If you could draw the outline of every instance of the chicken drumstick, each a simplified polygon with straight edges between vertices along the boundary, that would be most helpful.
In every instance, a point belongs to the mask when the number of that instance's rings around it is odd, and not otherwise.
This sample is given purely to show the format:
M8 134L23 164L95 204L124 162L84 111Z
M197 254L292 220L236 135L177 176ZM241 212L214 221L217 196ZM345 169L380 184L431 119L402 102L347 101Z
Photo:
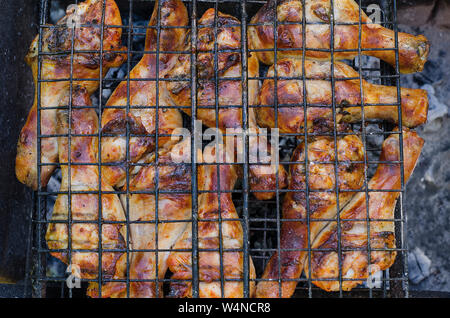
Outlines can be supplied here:
M71 85L70 77L74 79L74 84L84 86L91 95L99 86L99 77L104 76L110 67L119 67L126 59L126 54L118 52L125 49L120 45L122 31L120 27L112 28L107 25L122 26L119 9L113 0L87 0L78 4L76 9L68 9L65 17L58 21L57 26L45 29L42 36L42 46L41 51L48 54L41 57L41 82L38 86L38 77L39 59L38 55L39 41L39 35L34 39L25 60L32 70L35 87L35 99L25 124L19 136L15 168L17 179L34 190L38 190L38 182L37 134L48 135L55 135L57 130L56 107L68 105L61 105L62 99L67 102ZM56 163L58 160L57 137L52 137L41 138L41 163ZM40 168L40 183L44 188L57 165L45 165ZM101 41L101 29L99 24L102 19L102 12L103 2L105 6L103 45ZM40 86L40 110L41 132L37 130L38 103L38 92ZM88 24L93 25L71 28L67 23L72 20L77 20L83 25ZM73 65L71 61L72 36L74 40L72 48L76 51L96 51L99 53L88 53L78 52L73 54ZM102 74L100 74L100 61L103 62ZM103 57L99 54L102 45L103 47Z
M332 13L331 0L269 0L252 19L250 24L258 24L249 27L249 45L251 49L263 51L257 51L258 58L264 63L269 65L274 64L274 21L278 20L277 35L277 58L294 57L303 57L303 41L306 45L305 56L310 59L331 60L331 29L334 34L334 59L352 59L358 55L359 49L359 42L362 50L361 54L377 57L395 67L396 63L395 44L395 32L372 22L370 18L362 11L354 0L333 0L334 11ZM406 33L398 32L399 69L403 73L410 73L422 71L429 53L429 42L423 35L415 36ZM303 13L302 2L305 1L305 13L306 20L305 39L303 39L303 31L302 27ZM360 30L361 28L361 43L359 40ZM329 24L333 22L333 30ZM361 19L361 27L358 25Z

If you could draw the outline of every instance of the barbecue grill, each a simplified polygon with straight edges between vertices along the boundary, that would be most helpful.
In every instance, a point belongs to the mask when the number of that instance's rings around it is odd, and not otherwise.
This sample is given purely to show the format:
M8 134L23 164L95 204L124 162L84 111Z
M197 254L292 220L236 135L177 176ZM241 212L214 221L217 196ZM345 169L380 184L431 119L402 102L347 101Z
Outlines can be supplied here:
M99 267L97 279L81 279L81 288L67 288L68 274L64 266L50 256L45 239L45 231L51 220L51 212L55 197L60 194L57 173L46 188L40 187L33 195L32 221L29 229L25 289L25 296L44 297L80 297L84 295L87 282L96 281L100 285L110 280L103 278ZM239 213L244 235L244 246L242 250L244 257L244 296L249 297L249 256L253 258L256 269L256 281L258 281L270 256L276 251L280 252L281 207L284 194L292 190L277 188L275 199L268 201L257 201L249 188L248 169L248 135L244 144L243 178L233 192L233 201ZM395 263L390 269L382 272L375 285L365 283L349 292L343 291L328 294L312 284L313 278L300 277L295 297L409 297L408 287L407 244L404 238L406 231L406 219L403 209L405 183L402 175L401 184L400 195L394 216L395 229L397 257ZM88 79L99 82L99 91L92 96L93 106L101 116L103 107L110 93L118 83L122 81L143 54L143 44L148 21L154 5L154 1L136 0L116 0L122 14L123 26L112 26L123 28L123 44L127 46L128 61L118 70L111 70L104 78ZM208 8L216 8L214 30L217 34L217 11L231 14L240 20L242 44L238 51L242 57L242 82L245 89L248 79L265 80L267 68L261 65L260 76L252 78L247 75L247 52L258 51L249 49L246 34L250 19L265 2L257 0L185 0L190 15L191 51L163 52L170 53L189 54L192 62L196 60L195 47L198 29L197 20ZM394 132L391 124L365 119L363 111L362 122L354 125L351 134L358 134L362 139L365 147L364 164L366 168L365 186L379 163L386 163L378 159L382 140L392 134L399 134L402 146L402 128L400 119L398 132ZM395 68L374 58L362 56L363 48L358 47L358 57L349 63L358 71L360 80L364 79L372 83L396 86L398 99L397 103L399 118L401 118L398 49L397 44L395 48L379 49L395 51L397 63ZM192 182L191 188L192 202L193 245L192 249L193 261L193 297L199 295L198 248L197 224L198 220L197 198L200 193L196 179L198 167L192 150L191 158ZM361 9L379 14L380 24L395 31L397 40L396 0L358 0ZM51 0L41 0L39 4L39 36L47 28L55 28L54 7L65 8L73 1ZM194 126L198 107L196 100L197 72L196 63L191 63L190 81L191 85L192 117L184 116L184 126L190 130ZM301 134L280 134L280 155L282 159L290 156L297 143L296 136L309 137L309 132ZM248 113L249 107L246 89L242 91L243 129L248 127ZM42 109L38 108L38 158L40 158L40 140L56 136L41 135L39 114ZM150 81L160 81L181 80L172 78L159 78L158 74ZM40 102L40 83L45 82L38 73L38 107ZM335 128L331 135L335 140L343 134ZM127 125L126 133L127 141L134 136ZM163 280L156 278L156 282L168 283L172 280L166 276ZM124 252L131 253L128 236ZM400 162L403 172L403 146L400 150ZM339 80L332 76L331 83L334 98L334 84ZM334 43L333 28L336 24L331 23L331 43ZM307 50L319 50L304 47L300 49L304 57ZM332 111L336 119L336 104L333 98ZM163 27L159 23L154 27L158 34ZM299 105L306 107L306 93ZM346 280L339 270L339 284ZM131 194L129 190L112 192L119 194ZM69 52L61 52L56 54L75 54L73 47ZM72 86L78 80L71 76L69 80ZM39 49L39 60L47 54ZM105 222L99 217L97 224L101 227ZM99 247L99 261L105 251ZM168 107L157 102L156 109ZM365 187L366 201L371 190ZM220 77L216 70L215 78L216 86ZM210 107L218 109L218 99ZM332 191L339 198L339 187ZM128 159L127 166L146 164L131 163ZM283 164L287 165L297 163L284 160ZM275 115L279 106L275 97ZM68 188L69 203L73 192ZM134 280L125 278L127 286ZM310 259L312 250L309 243L308 253ZM106 26L101 22L98 27L103 30ZM38 161L38 167L49 165ZM68 248L69 257L75 250ZM275 60L278 51L275 40ZM106 136L100 130L97 137ZM99 191L99 203L104 192ZM127 228L132 223L127 216ZM340 256L343 250L340 246L337 251ZM367 227L370 234L369 220L367 216ZM368 249L369 261L371 248L369 243ZM274 26L284 22L278 22L275 18ZM331 44L331 57L335 51ZM126 110L136 106L126 105ZM70 100L68 107L70 112L72 105ZM219 52L216 46L212 53ZM338 212L337 223L341 222ZM156 49L155 54L160 55L160 51ZM156 134L155 138L166 136ZM313 190L306 188L306 194ZM102 163L97 163L100 171ZM338 161L334 162L337 171ZM127 185L130 177L127 172ZM69 229L72 221L69 216ZM102 56L103 48L98 53ZM74 135L68 134L69 140ZM155 191L157 198L160 191ZM361 109L365 106L362 100ZM193 140L192 149L196 146Z

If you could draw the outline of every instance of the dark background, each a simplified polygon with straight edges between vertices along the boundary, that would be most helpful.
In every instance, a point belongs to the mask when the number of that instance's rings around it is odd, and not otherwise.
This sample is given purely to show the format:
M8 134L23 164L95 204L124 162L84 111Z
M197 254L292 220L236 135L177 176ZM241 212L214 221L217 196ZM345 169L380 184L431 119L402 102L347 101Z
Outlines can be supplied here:
M32 192L16 180L14 167L15 163L16 146L19 133L26 119L27 114L33 102L34 90L31 71L24 61L26 53L31 42L37 33L38 1L22 1L0 0L0 6L2 10L0 17L0 24L4 31L0 40L0 97L0 125L1 129L0 138L0 152L2 156L0 164L0 281L19 280L23 277L25 269L25 252L27 248L27 236L29 225L29 217L32 207Z
M410 289L417 290L450 291L450 217L449 213L450 173L449 165L450 153L450 122L448 118L448 107L450 99L450 1L403 0L398 2L398 20L400 30L427 36L431 43L431 54L424 73L402 76L402 85L415 88L427 88L430 92L430 121L418 131L426 142L419 164L408 185L404 207L408 220L407 235L409 248L412 252L420 249L431 262L430 273L424 273L423 280L415 284L411 282ZM0 298L7 290L12 296L16 287L1 284L22 281L25 273L25 259L28 241L29 217L33 206L32 192L17 181L14 172L14 164L17 138L33 100L33 85L30 70L23 60L29 45L37 32L38 0L21 0L23 1L0 0L1 9L0 24L3 30L0 45L0 98L0 123L2 130L0 141L2 158L0 168Z

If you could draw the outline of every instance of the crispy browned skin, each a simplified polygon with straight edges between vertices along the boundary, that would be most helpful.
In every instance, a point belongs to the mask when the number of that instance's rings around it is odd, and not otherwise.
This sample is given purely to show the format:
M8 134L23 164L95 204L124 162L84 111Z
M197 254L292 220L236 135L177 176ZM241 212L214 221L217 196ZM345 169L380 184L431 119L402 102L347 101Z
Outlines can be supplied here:
M277 79L278 123L275 122L275 85L273 79L265 79L260 92L260 107L256 108L256 115L258 123L261 127L278 127L282 133L303 133L305 124L304 115L303 77L302 60L287 58L279 61L276 65L277 77L289 77L297 79ZM359 74L349 66L340 62L334 62L334 70L335 82L336 124L343 122L358 122L362 118L361 97L361 85L364 98L364 116L366 120L375 119L387 120L394 123L398 123L398 106L366 106L371 104L375 105L398 104L397 88L393 87L371 84L363 80L360 86ZM307 121L308 132L318 132L333 131L334 125L332 102L331 63L327 62L304 60L306 81ZM425 123L427 119L428 105L427 91L420 89L401 88L401 100L402 122L405 127L415 127ZM269 69L267 76L274 77L274 66ZM354 78L347 80L339 79Z
M197 48L198 52L197 61L198 74L197 97L197 118L206 126L220 129L222 133L226 133L226 128L239 130L243 128L242 106L241 55L238 51L217 53L218 99L219 110L216 117L216 100L214 46L217 42L217 50L239 50L241 46L241 30L239 20L229 15L217 11L217 41L214 33L215 9L208 9L199 20L199 26L212 26L199 28ZM261 165L251 164L249 168L249 183L252 191L262 191L253 193L259 200L266 200L274 197L276 193L271 191L285 187L287 174L282 165L273 164L269 165ZM167 83L169 94L176 105L185 107L183 111L191 116L191 83L187 81L173 82ZM190 55L180 55L178 63L167 77L190 79ZM259 84L257 80L248 80L248 105L253 106L257 104L257 96L259 89ZM248 60L248 78L259 76L259 64L255 55L249 55ZM256 156L260 146L250 138L249 147L249 162L265 162ZM260 133L255 120L253 108L251 106L248 111L249 126L252 134ZM272 152L265 136L259 135L259 143L267 146L267 153ZM229 81L225 78L236 78ZM237 140L234 145L239 145ZM278 188L276 183L278 178Z
M338 203L335 190L335 153L338 152L338 181L340 190L347 190L360 189L363 184L364 166L361 162L364 158L364 151L362 142L358 136L350 135L338 139L336 149L333 137L318 137L308 142L308 166L309 188L310 192L308 197L306 196L305 151L305 143L300 144L294 152L291 162L300 162L290 166L289 189L297 192L287 192L283 204L283 218L288 220L282 222L280 248L293 250L273 254L264 271L262 278L278 280L279 276L283 280L281 286L282 297L292 297L298 281L286 281L300 278L306 258L307 252L300 249L308 249L308 241L312 243L317 234L328 224L322 219L331 219L336 217L338 205L342 207L349 201L354 194L353 192L340 192ZM277 281L261 281L257 286L257 297L279 297L279 285ZM309 203L309 232L308 227L307 213ZM290 222L289 219L296 219Z
M220 192L220 206L218 191L229 191L233 189L238 176L234 165L228 165L224 164L225 153L222 149L218 155L216 146L207 146L204 151L203 158L209 157L206 162L212 163L217 161L216 154L222 164L218 165L200 165L198 171L198 185L200 191L212 191L201 193L198 198L198 241L199 255L198 259L199 269L199 296L206 298L218 298L223 297L230 298L243 297L244 262L243 247L243 230L233 203L230 192ZM192 249L192 224L190 223L181 237L174 247L168 259L169 268L173 275L171 279L178 280L170 283L170 297L192 297L192 252L175 251L179 249ZM253 263L250 257L249 262L249 280L255 279L255 271ZM250 281L250 295L254 294L254 282ZM220 240L224 249L219 254ZM221 288L221 279L224 283L224 289ZM221 273L221 263L223 267L223 277ZM204 249L215 249L213 251Z
M164 81L156 82L155 77L163 78L174 65L177 59L177 54L160 53L158 60L156 54L144 54L141 60L130 72L129 77L130 81L126 80L121 82L110 97L102 116L102 132L113 136L102 138L102 162L124 163L122 166L107 166L102 169L102 175L113 186L122 185L126 174L124 161L126 160L127 146L126 129L128 121L130 129L130 134L143 135L155 134L156 130L159 135L171 134L175 128L182 127L182 120L180 112L176 109L166 107L172 105L171 100L166 97L166 90ZM162 0L156 3L149 25L154 27L157 23L158 13L158 4L160 8L160 26L181 27L186 26L189 20L186 7L180 0ZM159 45L160 51L179 51L184 48L187 30L182 28L162 28L160 32ZM155 149L156 136L129 137L129 157L132 162L138 162L144 154ZM146 35L145 51L157 51L157 33L155 28L148 28ZM158 146L162 146L171 142L171 137L160 136L158 140ZM157 118L156 114L157 96L159 109ZM126 107L128 102L131 107L127 115ZM107 107L109 106L122 106L121 108ZM144 108L132 108L138 106ZM141 81L135 79L144 79Z
M72 29L66 27L67 20L75 17L76 13L70 10L57 24L62 27L45 29L42 38L42 52L53 53L65 53L67 54L47 55L41 57L41 80L58 80L70 78L71 60L72 34L74 37L73 50L100 50L101 44L101 29L99 25L102 20L102 8L104 1L100 0L88 0L77 5L80 23L96 25L96 27L86 27L76 28L74 36ZM121 25L122 23L119 11L114 0L106 0L105 5L105 26L103 38L103 74L100 74L100 53L79 53L73 54L73 71L72 78L77 79L97 79L105 74L110 67L118 67L127 59L125 54L110 52L115 52L125 50L121 45L122 28L110 28L106 25ZM37 35L30 47L26 60L27 64L31 67L35 85L35 99L25 124L20 134L18 143L15 169L18 180L37 191L38 186L37 149L37 132L38 51L39 39ZM64 106L61 102L69 96L70 80L49 82L40 82L40 107L45 108L40 111L42 135L54 135L56 131L56 109L44 109L49 107ZM41 163L56 163L58 159L57 138L41 138ZM56 165L41 166L41 185L45 187ZM74 81L74 85L81 85L87 88L89 93L93 93L98 87L100 81Z
M104 221L126 221L119 197L115 194L101 194L101 216L98 209L99 199L99 177L97 163L98 138L93 136L78 136L76 137L58 137L59 158L62 174L61 192L70 191L70 196L63 194L58 194L53 210L52 221L62 221L62 223L50 223L47 230L46 237L47 244L50 250L82 249L87 251L74 251L70 254L66 251L51 252L52 255L65 263L79 266L81 278L97 278L99 271L99 255L95 251L99 249L123 249L124 245L122 224L102 224L101 235L98 230L99 217ZM93 108L71 110L71 135L94 135L98 133L98 116ZM123 252L102 252L102 263L101 270L104 278L111 278L114 274L116 262ZM73 106L91 106L89 95L85 89L75 85L73 95ZM67 110L58 110L57 114L58 124L57 134L69 134L69 114ZM102 183L100 191L114 191L109 185ZM73 194L74 191L79 192L95 192L87 194ZM71 233L68 224L69 220L72 220ZM67 163L69 162L69 148L70 150L70 168ZM98 242L101 236L101 244Z
M395 223L387 220L393 220L396 202L400 194L401 186L401 166L397 163L380 163L376 172L368 184L369 190L398 190L393 192L369 192L368 202L369 206L367 211L365 192L358 192L340 213L341 223L342 279L356 279L342 282L342 290L348 291L367 280L368 275L388 268L394 263L397 252L389 249L395 249ZM330 222L311 245L313 249L332 249L336 251L313 251L311 259L311 276L315 285L327 291L339 291L339 265L337 249L338 249L337 222ZM404 181L408 180L412 173L420 155L424 142L415 132L404 130L403 139ZM400 161L400 151L399 134L389 136L384 142L380 161L393 162ZM370 217L370 249L382 249L371 252L370 267L369 266L367 241L368 237L366 221L355 221L365 219ZM306 262L305 273L309 276L308 264ZM329 281L314 281L314 279L333 279ZM359 249L350 251L344 249Z
M174 165L179 160L186 162L186 158L190 158L190 139L186 139L168 149L160 149L158 157L158 162L155 167L155 154L149 161L149 165L141 169L130 181L130 194L128 199L130 226L130 250L161 250L157 253L150 251L146 252L142 251L130 253L130 282L129 298L146 298L163 297L162 282L157 289L156 281L140 282L135 282L131 280L148 280L163 279L168 267L167 260L170 250L187 227L191 214L191 174L190 163ZM127 297L126 283L120 282L108 282L102 288L102 297ZM126 258L120 266L119 274L114 278L121 279L126 279ZM98 284L90 284L89 295L93 297L98 297ZM174 193L159 193L158 198L158 210L156 215L156 198L154 192L156 183L158 179L158 190ZM122 202L126 205L126 195L122 195ZM133 193L133 191L147 191L150 193ZM172 154L176 154L175 161ZM154 220L158 221L156 226Z
M261 62L269 65L274 63L274 34L275 8L279 22L297 22L300 24L279 24L277 28L277 49L298 49L293 51L287 50L277 50L277 59L288 57L303 57L303 33L302 27L303 13L301 0L269 0L252 19L251 24L266 23L268 25L249 26L249 45L251 49L269 49L269 51L258 51L257 55ZM305 15L306 19L305 42L307 49L321 49L319 50L305 50L305 56L312 59L329 60L331 56L330 48L331 40L331 0L306 0L306 5ZM334 25L334 50L353 50L349 52L334 52L334 59L352 59L358 55L360 10L355 0L334 0L334 23L356 23L356 25ZM362 54L378 57L395 67L396 63L395 52L395 35L394 31L383 27L378 24L373 23L361 9L361 41ZM398 59L400 73L410 73L422 71L429 53L429 42L423 35L415 36L406 33L398 32L398 44L399 54ZM369 49L385 48L390 50L371 50Z

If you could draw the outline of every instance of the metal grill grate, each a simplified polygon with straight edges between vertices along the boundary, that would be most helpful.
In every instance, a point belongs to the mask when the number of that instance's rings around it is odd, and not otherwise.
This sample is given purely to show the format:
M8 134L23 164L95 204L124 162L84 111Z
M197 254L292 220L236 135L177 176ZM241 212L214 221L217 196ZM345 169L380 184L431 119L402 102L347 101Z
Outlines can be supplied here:
M277 188L275 199L268 201L259 201L254 199L249 188L248 136L244 151L243 176L239 187L232 191L234 203L239 214L243 229L244 280L244 296L249 298L249 286L251 282L249 271L249 256L253 259L256 269L256 283L260 279L266 263L274 251L280 252L280 232L282 221L281 210L284 194L290 190ZM55 262L50 255L44 238L47 225L51 223L49 215L56 195L62 193L51 188L41 188L34 194L35 202L32 218L32 244L28 278L32 288L25 292L37 297L79 297L85 295L85 289L69 289L66 285L67 274L61 263L56 273L48 268L55 268ZM407 248L404 236L406 229L406 219L402 209L404 197L403 150L401 145L400 153L402 172L400 195L395 213L395 218L389 221L395 222L397 254L396 262L390 269L383 272L380 287L361 286L348 292L327 293L314 286L310 278L300 277L295 296L304 297L408 297L407 262ZM123 26L112 26L123 28L123 44L127 46L127 61L122 68L125 72L124 76L115 78L107 76L88 80L99 81L99 91L93 95L93 107L98 112L100 125L102 112L107 99L105 91L110 91L128 75L134 64L146 53L141 47L147 26L138 22L144 20L147 24L155 2L142 0L116 0L121 11ZM241 47L236 51L242 55L242 76L238 79L245 83L252 78L247 75L247 53L258 50L249 50L246 35L250 19L266 1L240 0L185 0L185 4L188 9L190 19L191 45L195 48L199 27L196 20L209 8L215 8L214 34L217 34L217 10L232 15L241 21ZM375 1L381 9L382 25L396 31L396 47L382 50L394 50L396 57L395 70L388 65L373 58L362 56L363 48L359 45L357 58L350 64L359 72L359 78L373 83L397 86L397 103L399 118L401 118L396 11L396 1L383 0L371 1L356 0L362 10ZM382 140L388 135L398 133L402 144L401 119L399 125L399 132L392 132L393 125L382 122L365 120L363 110L362 123L353 125L351 133L341 133L335 128L331 135L336 142L338 137L347 134L357 134L362 138L365 149L363 164L366 168L365 181L366 186L376 166L382 162L378 160ZM196 176L198 168L193 151L191 155L192 189L192 239L193 297L199 296L198 248L198 205L197 198L200 193ZM43 32L49 28L54 28L50 12L56 3L65 8L72 1L54 0L41 0L41 9L39 29L39 67L46 54L70 54L72 59L70 82L71 92L78 79L73 77L73 41L69 52L47 53L42 51L41 41ZM191 117L184 116L185 127L194 128L197 111L197 63L191 63ZM295 137L300 134L281 134L281 157L288 157L297 143ZM243 88L242 105L227 107L242 107L243 129L248 128L248 92ZM40 112L42 108L38 107L38 158L40 158L41 139L55 137L41 134ZM128 229L132 222L128 216L130 190L112 192L126 195L126 225ZM127 145L127 167L143 164L131 163L128 148L130 137L134 137L128 124L126 131ZM331 76L333 117L336 118L335 83L338 79ZM102 277L100 267L98 279L82 279L84 288L89 280L101 284L109 281ZM299 48L304 59L307 50L336 52L332 44L330 50L306 48ZM160 78L157 67L156 78L138 79L156 81L157 90L160 81L181 79ZM196 51L163 52L190 55L191 61L196 61ZM40 66L38 72L38 106L40 106L40 84L48 80L42 79ZM266 75L267 67L261 64L259 80L267 79ZM102 224L109 223L101 219L101 207L97 225L101 236ZM130 238L127 234L125 252L129 262ZM130 79L128 79L126 113L130 112L129 89ZM209 107L216 109L216 124L218 120L219 103L216 97L215 104ZM275 98L275 122L278 123L278 107L282 107ZM158 11L158 22L155 27L158 35L158 49L161 26ZM217 84L220 78L216 66L214 77L217 97ZM214 65L217 66L217 42L214 47ZM334 43L333 29L336 23L331 23L331 43ZM340 286L345 279L340 268L339 275ZM171 278L157 279L156 282L169 283ZM277 52L284 50L276 47L277 40L275 32L275 61ZM299 105L306 108L306 93ZM341 255L340 231L338 232L339 242L337 252ZM73 105L70 97L68 108L70 116ZM104 52L102 46L100 52L100 69ZM156 110L166 107L159 104L157 95ZM156 202L163 191L155 191ZM69 245L72 220L69 216ZM308 242L308 254L311 259L311 242ZM98 191L99 208L103 191ZM276 81L280 79L275 73L275 97L277 86ZM337 179L338 160L334 162ZM98 254L100 265L104 250ZM168 136L155 134L157 146L159 137ZM100 25L102 33L105 27L103 19ZM69 198L74 193L69 186L68 193ZM276 18L273 25L293 22L278 22ZM300 137L311 137L310 133L306 132ZM69 260L74 250L68 248ZM127 172L126 184L129 185L130 177ZM224 248L221 241L219 251L221 254ZM128 287L131 280L126 277L125 281ZM106 136L99 130L97 137ZM38 167L47 165L39 160ZM191 149L197 149L193 139ZM307 197L310 190L307 186L305 191ZM338 196L340 189L332 190ZM156 49L157 60L161 52ZM74 135L69 132L69 142ZM156 123L158 123L158 111L156 111ZM156 220L159 209L156 204ZM225 283L222 274L221 287ZM333 75L334 62L332 57L332 71ZM127 263L127 274L131 270ZM69 171L73 164L68 162ZM338 212L337 223L341 222ZM288 160L285 165L294 164ZM156 221L156 227L163 221ZM365 186L366 197L369 191ZM306 185L309 178L306 173ZM98 167L102 165L99 158ZM365 106L362 100L361 109ZM370 227L367 221L368 233ZM100 142L98 148L100 154ZM370 243L368 249L370 255Z

